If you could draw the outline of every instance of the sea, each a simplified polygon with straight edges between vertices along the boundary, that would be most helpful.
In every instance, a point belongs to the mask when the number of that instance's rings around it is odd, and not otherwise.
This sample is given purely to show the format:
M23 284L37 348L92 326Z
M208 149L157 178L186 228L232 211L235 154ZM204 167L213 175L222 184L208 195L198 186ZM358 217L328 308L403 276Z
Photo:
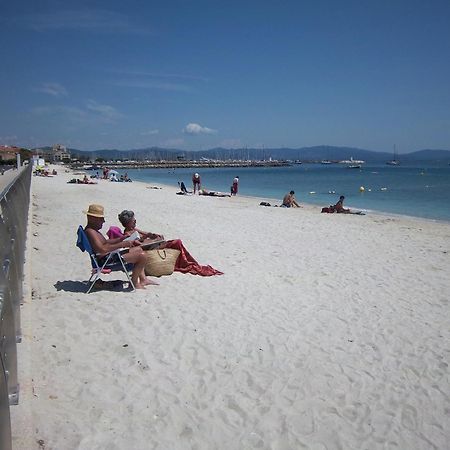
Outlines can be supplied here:
M251 196L273 204L280 204L283 197L288 191L293 190L298 201L323 207L336 203L340 195L346 196L344 206L367 212L382 212L450 222L450 165L446 162L422 161L396 166L364 163L360 169L349 168L344 164L316 164L306 163L280 167L218 168L145 169L119 170L120 175L127 172L130 179L147 183L160 183L178 187L178 182L183 181L188 189L192 189L192 176L195 170L201 175L202 188L229 193L233 178L239 176L239 195Z

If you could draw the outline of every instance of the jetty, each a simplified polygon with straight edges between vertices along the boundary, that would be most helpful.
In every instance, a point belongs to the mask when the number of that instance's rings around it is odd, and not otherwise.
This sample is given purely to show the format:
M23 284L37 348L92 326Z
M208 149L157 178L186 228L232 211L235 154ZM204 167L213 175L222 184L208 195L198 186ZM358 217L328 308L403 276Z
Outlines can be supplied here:
M146 160L144 161L110 161L87 164L84 162L78 161L70 164L72 169L99 170L105 167L112 169L129 169L164 168L170 169L185 168L228 168L263 167L279 167L292 165L292 162L288 161L268 160L269 161L249 160L226 160L222 161L218 160L202 160L198 161L194 160Z

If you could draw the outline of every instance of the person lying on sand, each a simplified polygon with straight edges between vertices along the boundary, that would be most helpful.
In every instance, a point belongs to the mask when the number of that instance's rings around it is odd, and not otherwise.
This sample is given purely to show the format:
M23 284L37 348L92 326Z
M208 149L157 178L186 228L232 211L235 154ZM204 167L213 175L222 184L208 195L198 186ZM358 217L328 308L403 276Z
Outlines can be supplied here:
M139 240L131 241L125 241L128 235L112 239L106 239L99 231L105 222L104 217L104 206L96 204L91 204L86 212L87 218L87 224L85 228L85 232L94 251L101 257L105 257L112 251L124 248L130 248L129 252L123 255L123 258L126 262L134 264L131 279L136 289L145 289L145 285L155 284L159 284L146 278L144 268L147 260L146 255L140 246Z
M97 184L98 183L91 180L89 180L86 176L82 179L73 178L66 183L70 184L89 184L89 185L93 184Z
M220 197L231 197L231 194L215 191L211 191L204 189L200 189L198 192L199 195L209 196Z
M295 193L292 189L291 191L284 196L283 201L281 206L284 207L290 208L291 207L301 207L297 201L296 202Z
M206 276L221 275L224 273L208 265L201 265L193 258L185 247L180 239L175 239L161 243L158 248L171 248L179 250L180 254L175 264L175 270L184 273L190 273L196 275ZM137 232L144 243L164 239L162 235L155 233L145 232L136 228L136 220L134 212L129 210L124 210L118 215L119 220L124 227L123 234L118 227L110 227L108 234L109 237L131 236L133 233Z

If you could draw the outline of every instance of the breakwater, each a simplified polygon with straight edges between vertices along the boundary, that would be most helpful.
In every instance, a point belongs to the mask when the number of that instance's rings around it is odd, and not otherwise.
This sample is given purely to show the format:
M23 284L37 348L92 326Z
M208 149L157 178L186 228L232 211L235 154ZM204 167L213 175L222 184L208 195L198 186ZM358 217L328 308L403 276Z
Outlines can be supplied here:
M171 161L132 161L98 162L97 164L89 165L79 162L70 164L72 169L83 169L100 170L105 167L112 169L135 169L158 168L166 168L170 169L185 168L231 168L268 167L281 167L290 165L293 163L286 161L250 161L230 160L222 161L212 160L198 161L175 160Z

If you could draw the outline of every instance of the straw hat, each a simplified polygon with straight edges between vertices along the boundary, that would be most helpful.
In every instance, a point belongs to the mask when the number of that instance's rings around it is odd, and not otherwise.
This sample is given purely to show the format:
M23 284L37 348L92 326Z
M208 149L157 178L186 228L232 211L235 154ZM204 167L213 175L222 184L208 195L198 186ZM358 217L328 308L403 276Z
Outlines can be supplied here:
M90 206L89 204L88 210L83 212L87 215L100 218L104 218L104 207L101 205L95 204L91 204Z

